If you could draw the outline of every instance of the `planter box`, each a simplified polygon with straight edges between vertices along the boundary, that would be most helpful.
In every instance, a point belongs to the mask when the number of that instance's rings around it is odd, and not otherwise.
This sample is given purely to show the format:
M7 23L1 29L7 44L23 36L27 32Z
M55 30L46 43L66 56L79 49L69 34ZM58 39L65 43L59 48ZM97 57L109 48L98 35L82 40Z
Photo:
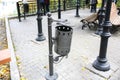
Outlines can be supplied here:
M10 54L11 55L9 50L8 49L7 35L6 30L6 29L5 25L6 27L5 23L5 19L4 18L0 18L0 79L5 80L10 80L10 70L9 63L11 60Z

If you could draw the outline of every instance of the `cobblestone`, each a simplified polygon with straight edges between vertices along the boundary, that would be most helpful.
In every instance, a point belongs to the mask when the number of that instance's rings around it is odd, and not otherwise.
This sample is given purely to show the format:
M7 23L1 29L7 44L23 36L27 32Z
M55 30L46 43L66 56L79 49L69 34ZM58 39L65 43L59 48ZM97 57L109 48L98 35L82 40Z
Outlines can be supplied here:
M72 41L71 50L67 59L64 59L60 62L62 63L56 64L54 66L54 71L59 74L58 80L105 80L105 78L100 76L101 75L95 74L96 73L89 71L93 69L90 68L90 70L86 68L85 67L92 62L89 61L94 60L95 60L99 53L100 41L100 37L94 34L95 31L89 30L90 29L81 30L82 23L81 25L80 21L81 19L91 14L88 9L84 9L86 10L80 10L79 12L81 17L79 18L74 17L75 15L75 10L73 10L62 12L62 19L67 19L73 27L73 37ZM21 67L19 70L21 75L22 75L29 80L45 80L45 76L47 72L48 74L49 69L47 68L49 67L48 60L48 38L47 21L47 17L45 16L43 16L43 32L46 38L46 40L44 41L38 42L34 40L37 38L37 25L36 16L31 16L33 17L27 17L27 19L26 20L22 20L22 22L18 22L18 19L11 19L10 21L10 25L12 37L15 46L16 52L15 50L16 55L20 57ZM114 66L118 66L117 68L118 70L111 75L108 79L113 80L119 80L120 78L119 76L120 72L118 68L120 68L120 57L120 50L119 52L120 46L120 35L115 34L110 37L108 46L107 55L108 61L114 63ZM57 19L57 13L52 13L52 17L55 19ZM56 25L56 23L53 23L53 36L54 34L54 28ZM108 72L104 72L105 75ZM53 51L54 55L56 54Z

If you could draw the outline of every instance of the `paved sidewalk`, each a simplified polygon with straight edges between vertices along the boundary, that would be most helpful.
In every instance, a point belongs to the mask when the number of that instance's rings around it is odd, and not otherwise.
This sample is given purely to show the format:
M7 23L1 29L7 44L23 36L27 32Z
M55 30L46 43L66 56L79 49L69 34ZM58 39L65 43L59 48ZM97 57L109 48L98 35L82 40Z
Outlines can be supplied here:
M80 22L81 19L91 14L88 9L84 9L86 10L80 10L79 13L81 17L79 18L74 17L75 15L75 10L73 10L62 12L62 19L68 19L68 22L69 20L71 26L73 26L73 34L72 41L71 50L68 56L68 58L64 58L59 64L54 64L54 70L58 75L58 79L56 80L120 80L120 69L119 71L120 65L120 40L120 34L115 34L110 37L108 46L107 55L108 61L110 62L111 66L111 70L106 72L98 71L91 67L93 61L95 60L99 53L100 43L100 37L94 34L94 31L88 29L82 30L81 29L82 24ZM23 18L22 22L19 22L18 19L12 19L8 22L10 22L10 26L12 37L14 43L15 49L15 55L19 57L19 60L18 60L20 63L19 67L20 75L28 80L45 80L45 76L47 72L48 74L49 68L48 70L49 65L48 56L48 35L47 18L45 15L43 18L43 32L46 38L46 40L44 41L38 42L34 40L37 38L37 25L36 16L31 16L33 17L27 17L27 19L25 21ZM57 13L52 13L52 17L55 19L57 19ZM55 30L56 23L53 23L53 37L54 35ZM55 53L54 51L54 55L56 55Z

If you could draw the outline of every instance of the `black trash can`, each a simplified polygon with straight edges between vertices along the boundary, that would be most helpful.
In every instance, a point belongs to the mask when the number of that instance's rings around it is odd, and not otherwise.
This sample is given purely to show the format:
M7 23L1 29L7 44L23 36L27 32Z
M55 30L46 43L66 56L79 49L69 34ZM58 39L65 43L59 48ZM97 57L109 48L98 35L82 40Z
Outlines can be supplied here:
M29 11L29 4L28 3L24 3L23 5L24 11L24 13L28 13Z
M55 38L54 47L54 51L58 54L62 56L67 56L70 51L71 42L73 31L73 29L69 26L58 26L56 27Z

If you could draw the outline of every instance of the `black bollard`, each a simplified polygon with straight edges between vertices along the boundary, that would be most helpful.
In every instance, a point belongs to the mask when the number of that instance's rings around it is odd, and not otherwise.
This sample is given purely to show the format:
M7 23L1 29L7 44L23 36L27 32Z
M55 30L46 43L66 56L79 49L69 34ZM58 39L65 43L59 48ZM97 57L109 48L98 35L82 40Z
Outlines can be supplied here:
M63 0L63 10L66 11L66 0Z
M58 19L61 19L61 4L60 0L58 0Z
M77 0L76 3L76 13L75 17L80 17L79 13L80 1L81 0Z
M105 16L105 0L102 0L102 4L101 7L98 12L98 20L99 22L97 30L95 33L95 34L100 35L102 34L103 30L102 24L104 20Z
M96 8L98 1L96 0L92 0L90 1L91 7L91 8L90 12L95 13L96 13Z
M37 18L38 30L38 37L36 39L37 41L41 41L45 40L45 37L43 36L42 29L42 19L41 14L42 14L40 10L40 4L39 0L37 0Z
M94 60L93 67L96 68L97 70L104 71L108 71L110 69L110 65L106 57L107 49L108 42L108 38L111 36L110 32L110 28L112 25L110 21L110 16L111 8L112 0L107 0L107 3L105 15L105 20L102 25L103 29L103 33L101 35L101 39L100 50L99 55L95 61Z

